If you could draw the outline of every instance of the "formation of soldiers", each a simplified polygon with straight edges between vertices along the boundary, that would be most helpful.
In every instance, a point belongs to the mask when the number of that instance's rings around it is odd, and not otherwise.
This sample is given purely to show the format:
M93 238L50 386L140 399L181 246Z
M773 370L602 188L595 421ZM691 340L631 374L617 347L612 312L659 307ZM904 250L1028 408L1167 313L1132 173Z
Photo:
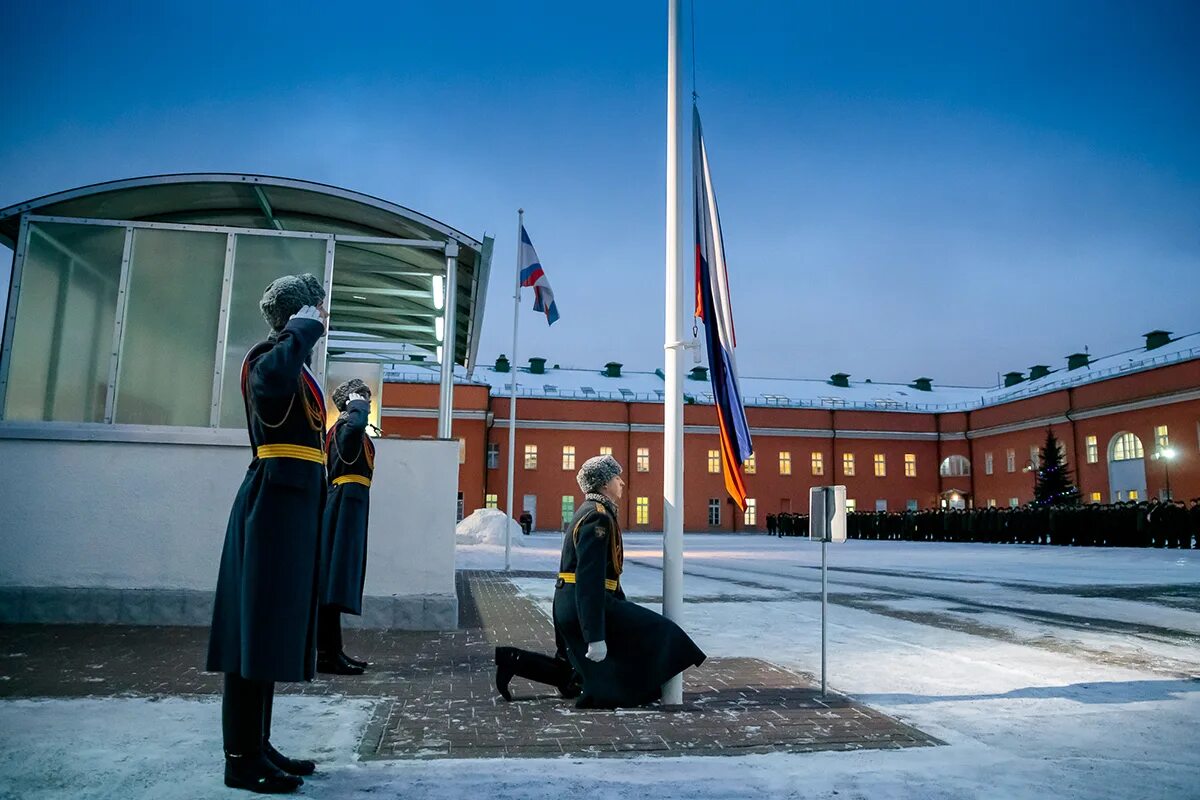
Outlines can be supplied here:
M854 512L847 515L847 537L852 539L999 543L1200 549L1200 497L1186 503L1181 500L1161 502L1156 499L1148 501L1049 507L1023 506L1010 508L938 509L898 512ZM808 536L808 515L782 513L766 517L768 533L779 536Z
M768 534L778 536L809 536L809 518L807 514L797 514L782 512L778 514L766 514L766 522Z

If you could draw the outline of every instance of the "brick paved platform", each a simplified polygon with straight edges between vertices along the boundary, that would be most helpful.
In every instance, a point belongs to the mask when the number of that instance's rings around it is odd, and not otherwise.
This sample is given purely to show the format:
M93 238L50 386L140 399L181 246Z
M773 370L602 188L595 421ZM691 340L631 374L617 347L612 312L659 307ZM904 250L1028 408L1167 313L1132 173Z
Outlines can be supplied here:
M372 662L372 670L360 677L320 676L310 684L279 684L280 693L380 698L359 745L362 759L657 755L731 755L756 752L843 750L936 745L940 742L879 712L836 694L823 698L811 679L756 659L711 657L702 667L685 672L685 702L679 709L653 708L615 712L578 710L548 687L513 679L514 702L506 703L496 695L493 683L493 648L500 643L552 653L553 637L550 621L532 602L520 596L503 573L459 572L460 630L445 633L345 631L347 651ZM207 639L207 629L106 626L0 626L0 697L56 697L214 694L220 691L220 676L201 672Z

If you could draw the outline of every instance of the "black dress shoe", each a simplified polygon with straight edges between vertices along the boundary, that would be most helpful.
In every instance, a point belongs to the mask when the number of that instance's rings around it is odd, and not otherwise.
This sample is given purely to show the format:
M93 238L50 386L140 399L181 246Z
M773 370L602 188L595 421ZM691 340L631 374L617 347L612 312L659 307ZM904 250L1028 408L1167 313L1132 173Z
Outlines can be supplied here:
M572 672L572 677L568 682L559 686L559 692L561 697L565 699L574 699L579 697L582 693L583 689L581 677L576 673Z
M507 701L513 701L508 685L515 674L515 652L513 648L507 647L498 647L495 651L495 661L496 665L495 684L500 695Z
M364 668L352 664L340 653L333 655L318 655L317 668L317 672L326 674L347 675L351 676L363 674Z
M243 755L232 755L226 754L224 782L227 787L247 790L255 793L266 794L278 794L291 793L303 785L303 780L298 777L286 774L269 761L262 753Z
M267 741L263 745L263 754L269 762L283 772L295 776L305 776L313 774L316 768L316 763L310 760L292 759L282 754Z
M342 652L341 655L343 659L351 665L365 669L370 666L370 662L365 661L353 658Z

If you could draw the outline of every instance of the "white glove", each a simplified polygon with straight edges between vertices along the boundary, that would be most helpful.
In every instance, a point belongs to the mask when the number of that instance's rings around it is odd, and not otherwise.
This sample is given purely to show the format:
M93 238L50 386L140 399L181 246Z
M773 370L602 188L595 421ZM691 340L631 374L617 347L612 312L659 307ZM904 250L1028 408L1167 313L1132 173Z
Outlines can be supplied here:
M303 306L288 319L309 319L321 322L324 327L323 317L320 310L316 307L312 306Z
M589 643L586 654L586 658L595 662L600 662L606 659L607 653L607 646L605 640Z
M357 393L349 393L347 400L350 401L366 401L365 397Z

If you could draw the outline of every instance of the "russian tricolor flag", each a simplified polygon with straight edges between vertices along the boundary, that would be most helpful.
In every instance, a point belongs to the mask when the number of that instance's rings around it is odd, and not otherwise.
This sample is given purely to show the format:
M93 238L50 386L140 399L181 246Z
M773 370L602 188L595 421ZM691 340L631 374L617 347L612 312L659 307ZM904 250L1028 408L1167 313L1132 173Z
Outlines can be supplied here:
M549 326L558 320L559 316L554 299L554 295L527 232L522 223L521 228L521 239L519 251L520 286L533 288L535 297L534 310L545 313Z
M721 460L727 492L745 510L747 493L742 472L744 463L754 451L738 382L735 355L736 340L720 223L698 109L694 108L693 160L696 268L696 316L704 322L708 357L719 426Z

